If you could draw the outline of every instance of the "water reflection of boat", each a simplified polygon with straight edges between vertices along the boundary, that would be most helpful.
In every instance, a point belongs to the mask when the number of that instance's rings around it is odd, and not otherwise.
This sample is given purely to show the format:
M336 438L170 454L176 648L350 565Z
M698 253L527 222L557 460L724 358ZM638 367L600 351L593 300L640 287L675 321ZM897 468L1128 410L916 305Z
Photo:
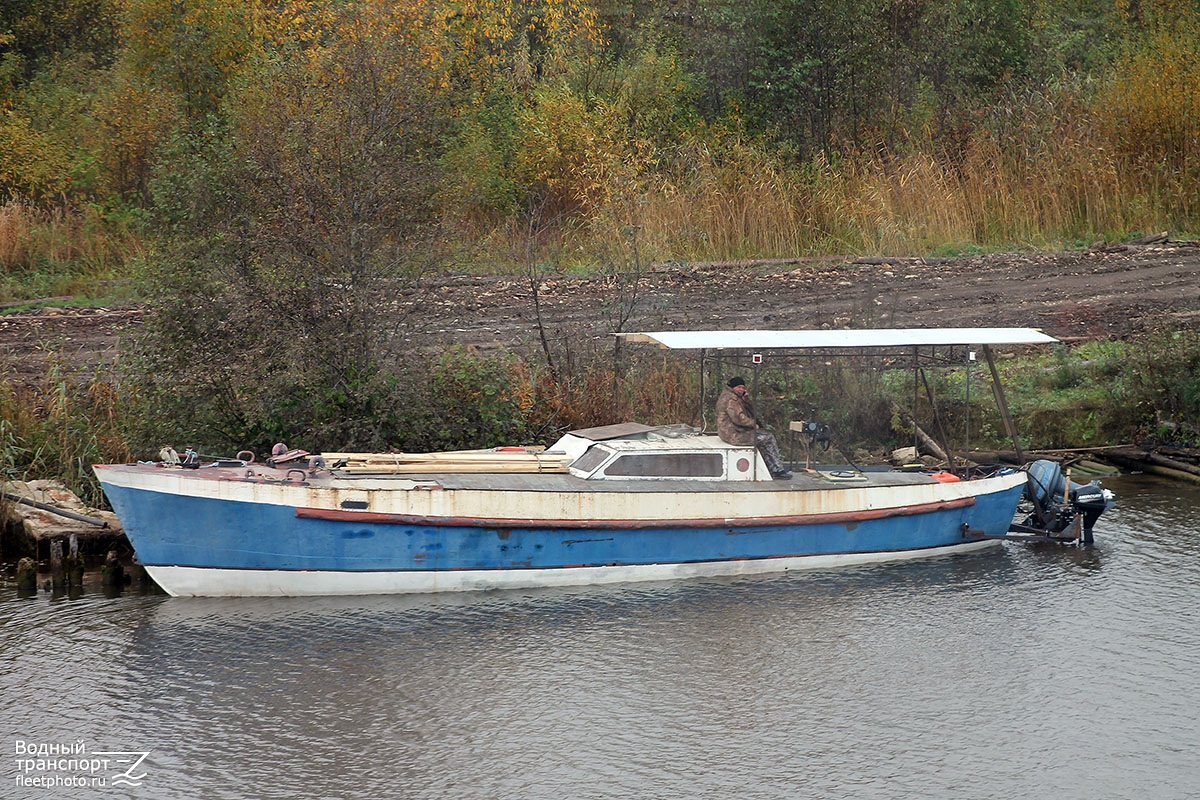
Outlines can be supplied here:
M731 445L694 429L626 424L570 432L545 451L520 448L415 455L326 454L297 466L286 454L266 466L248 460L177 466L154 463L96 466L97 475L148 573L170 594L230 596L400 593L600 584L715 575L751 574L939 555L986 547L1007 534L1028 480L1024 472L1007 467L963 476L917 471L806 470L785 481L773 480L755 447ZM1005 344L1054 341L1029 328L919 331L761 332L758 341L741 334L698 333L701 348L921 347L958 342ZM651 341L664 342L664 334L636 334Z

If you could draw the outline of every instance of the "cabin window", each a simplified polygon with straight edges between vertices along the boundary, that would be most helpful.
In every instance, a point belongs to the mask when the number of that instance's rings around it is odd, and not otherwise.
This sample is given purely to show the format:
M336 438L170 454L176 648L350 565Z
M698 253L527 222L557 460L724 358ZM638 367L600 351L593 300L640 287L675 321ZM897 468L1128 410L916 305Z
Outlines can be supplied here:
M603 448L594 446L590 448L570 465L570 467L584 472L590 472L602 463L611 455L611 451L607 450Z
M719 477L723 475L724 457L719 453L664 453L660 454L626 454L621 456L605 469L605 475L615 477Z

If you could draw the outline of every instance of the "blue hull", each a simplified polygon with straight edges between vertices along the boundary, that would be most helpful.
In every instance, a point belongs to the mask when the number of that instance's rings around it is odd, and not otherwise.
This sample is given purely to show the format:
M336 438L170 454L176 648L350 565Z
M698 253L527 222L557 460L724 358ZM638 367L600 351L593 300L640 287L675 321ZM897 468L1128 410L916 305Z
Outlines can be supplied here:
M689 564L831 555L931 550L964 544L963 526L988 534L1002 534L1007 530L1022 489L1018 486L978 496L970 506L853 521L739 525L734 521L719 527L671 527L635 528L598 525L591 527L496 527L475 525L386 523L368 520L303 518L292 507L194 497L109 485L104 487L143 565L232 570L331 571L346 573L538 570L665 564Z

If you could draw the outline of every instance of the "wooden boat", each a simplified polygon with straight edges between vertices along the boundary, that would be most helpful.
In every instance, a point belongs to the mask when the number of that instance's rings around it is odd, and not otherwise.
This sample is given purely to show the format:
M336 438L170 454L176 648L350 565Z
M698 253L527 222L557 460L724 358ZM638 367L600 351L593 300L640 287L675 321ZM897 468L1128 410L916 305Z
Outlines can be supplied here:
M700 576L740 575L944 555L988 547L1007 535L1028 482L1024 471L1004 467L966 479L943 472L808 469L785 481L772 479L759 452L684 426L659 427L630 423L570 432L549 447L424 454L327 453L310 459L288 453L263 465L248 458L184 466L157 462L94 467L146 571L171 595L270 596L432 592L653 581ZM913 335L902 331L836 331L871 343L960 340L969 334L942 330ZM980 343L1050 340L1029 329L986 329L969 332ZM795 347L835 332L769 332L768 341ZM727 333L729 347L758 347ZM638 340L663 342L660 334L630 334ZM721 333L702 335L706 347Z

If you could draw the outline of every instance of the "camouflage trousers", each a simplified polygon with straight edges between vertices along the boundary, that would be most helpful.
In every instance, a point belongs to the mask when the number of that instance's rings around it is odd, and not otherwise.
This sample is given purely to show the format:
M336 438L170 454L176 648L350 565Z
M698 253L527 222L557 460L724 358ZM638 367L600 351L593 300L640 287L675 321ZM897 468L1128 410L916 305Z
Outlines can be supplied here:
M768 469L773 475L782 472L787 471L773 433L757 429L755 433L755 443L758 451L763 457Z

